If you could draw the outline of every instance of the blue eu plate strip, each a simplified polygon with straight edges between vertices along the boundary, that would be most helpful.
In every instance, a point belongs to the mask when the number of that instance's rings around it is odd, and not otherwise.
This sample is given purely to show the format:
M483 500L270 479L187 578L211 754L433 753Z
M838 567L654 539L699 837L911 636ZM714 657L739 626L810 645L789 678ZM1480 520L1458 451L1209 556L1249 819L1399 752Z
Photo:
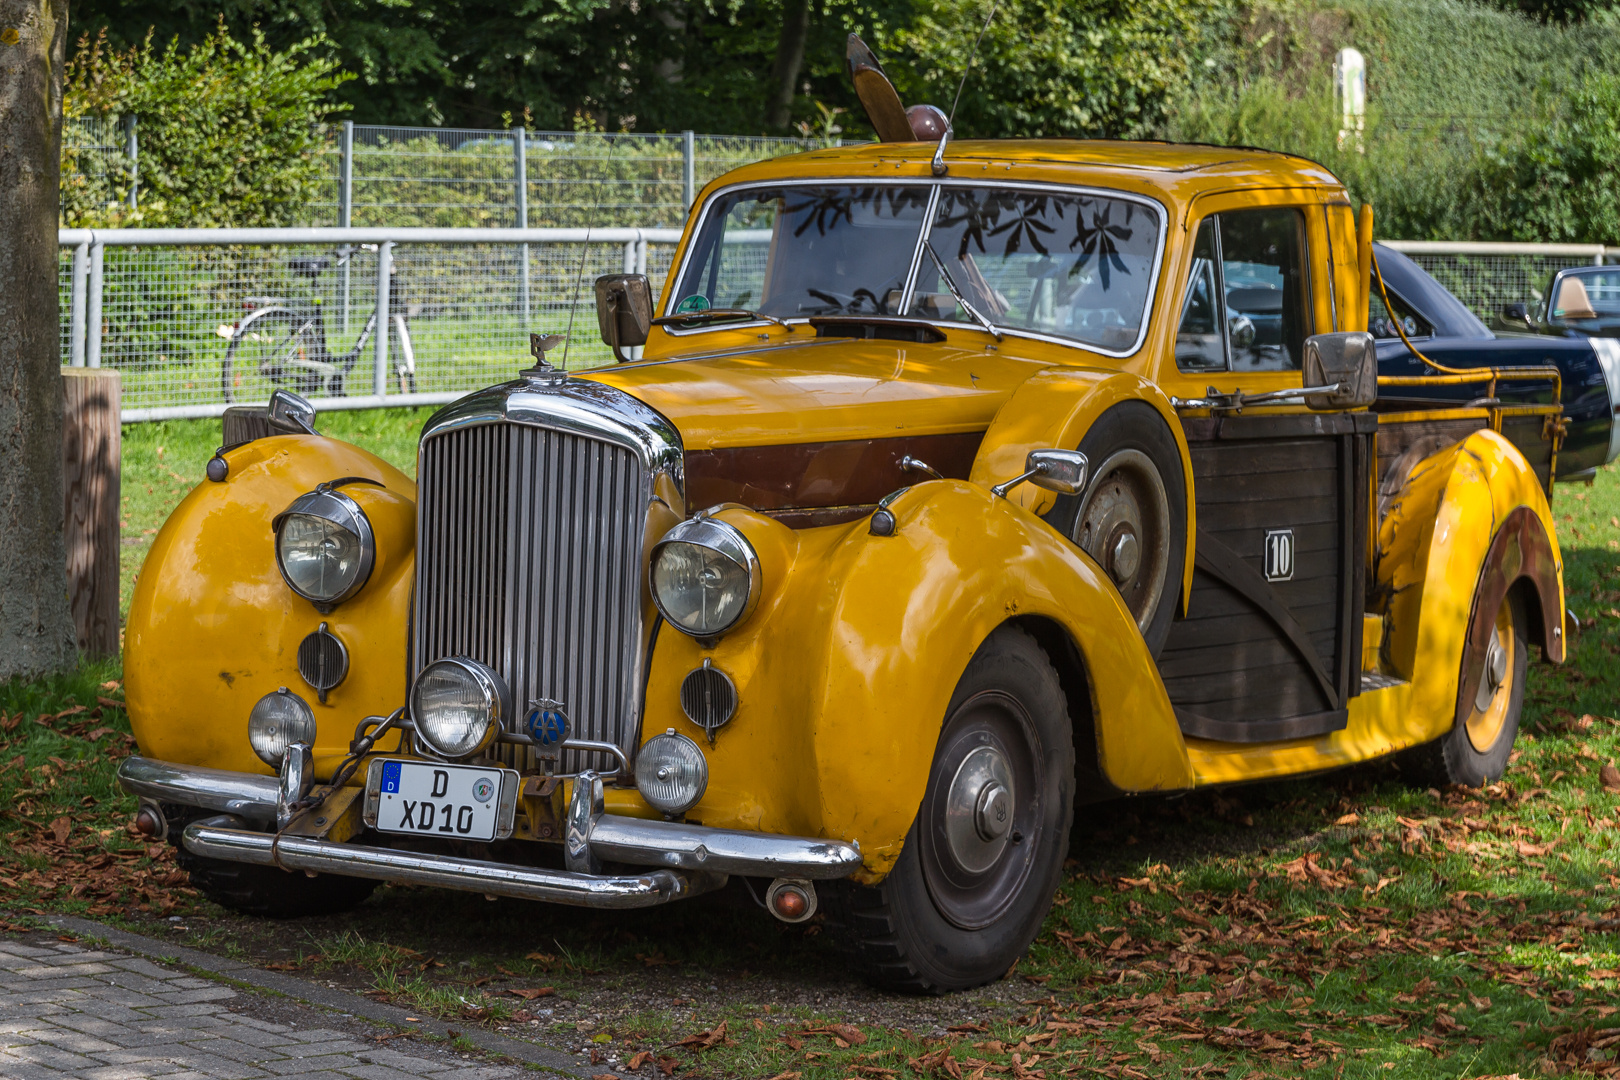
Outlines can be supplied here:
M394 761L388 761L383 764L381 788L382 793L398 793L402 766L400 762Z

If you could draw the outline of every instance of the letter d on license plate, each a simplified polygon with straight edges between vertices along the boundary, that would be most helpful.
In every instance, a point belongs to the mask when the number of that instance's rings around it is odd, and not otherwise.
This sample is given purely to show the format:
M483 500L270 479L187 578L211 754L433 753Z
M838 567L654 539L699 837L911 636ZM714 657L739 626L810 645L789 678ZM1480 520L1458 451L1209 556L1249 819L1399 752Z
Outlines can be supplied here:
M381 832L447 839L489 841L511 837L520 777L514 770L445 764L420 760L374 759L369 763L364 816L366 825Z

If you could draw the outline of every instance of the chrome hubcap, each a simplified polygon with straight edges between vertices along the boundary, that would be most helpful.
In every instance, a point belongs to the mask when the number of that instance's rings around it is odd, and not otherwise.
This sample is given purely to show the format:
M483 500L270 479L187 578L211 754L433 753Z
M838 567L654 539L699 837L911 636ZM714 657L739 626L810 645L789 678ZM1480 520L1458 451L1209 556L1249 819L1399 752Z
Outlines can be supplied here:
M1127 528L1121 528L1111 550L1108 569L1116 583L1123 583L1134 576L1139 566L1140 558L1140 546L1134 532Z
M1506 679L1508 664L1507 650L1503 647L1500 637L1497 633L1493 633L1488 647L1482 676L1476 697L1476 708L1480 711L1488 710L1495 695Z
M1118 451L1101 464L1083 502L1075 527L1073 541L1093 558L1111 578L1141 629L1151 620L1167 585L1169 505L1163 483L1151 459L1140 451L1129 449Z
M981 745L963 759L949 787L945 809L945 834L952 856L963 869L973 873L981 872L993 865L1007 844L1015 810L1012 773L1008 761L999 749Z

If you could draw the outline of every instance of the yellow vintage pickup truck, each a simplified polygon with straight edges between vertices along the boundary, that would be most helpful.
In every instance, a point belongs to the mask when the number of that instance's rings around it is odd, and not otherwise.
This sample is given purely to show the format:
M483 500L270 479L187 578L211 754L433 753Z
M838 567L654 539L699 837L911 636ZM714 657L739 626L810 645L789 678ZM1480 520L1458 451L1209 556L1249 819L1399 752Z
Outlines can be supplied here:
M126 624L127 699L141 754L121 766L144 833L176 842L198 888L225 905L276 916L345 908L386 880L607 909L669 903L743 876L787 922L825 915L872 979L930 993L998 979L1034 938L1059 882L1074 815L1099 800L1316 772L1401 752L1436 780L1478 784L1501 775L1517 730L1531 645L1554 663L1565 654L1561 562L1548 505L1559 431L1557 404L1382 409L1367 315L1372 223L1323 167L1279 153L1135 142L936 140L926 133L748 165L703 190L658 299L640 276L598 281L599 325L623 363L565 373L545 360L441 410L421 431L416 481L363 450L317 434L307 404L281 393L217 459L155 539ZM1421 379L1481 379L1439 369Z

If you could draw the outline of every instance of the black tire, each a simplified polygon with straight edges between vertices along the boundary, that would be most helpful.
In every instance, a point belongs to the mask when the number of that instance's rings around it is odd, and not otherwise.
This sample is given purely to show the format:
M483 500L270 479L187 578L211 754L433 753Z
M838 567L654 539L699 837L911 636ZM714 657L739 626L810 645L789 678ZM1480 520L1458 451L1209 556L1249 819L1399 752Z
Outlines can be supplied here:
M868 979L883 989L932 995L974 987L1002 978L1038 933L1061 878L1073 808L1074 756L1072 728L1058 676L1046 654L1030 635L1014 627L1001 627L983 643L965 670L951 699L933 761L925 796L895 868L875 889L842 883L828 896L832 917ZM1010 799L996 799L992 783L972 779L976 775L996 782L1011 780ZM998 839L987 841L978 828L1004 829ZM958 812L946 820L954 793ZM971 803L984 808L983 814L963 809ZM995 773L997 754L1006 774Z
M1094 559L1115 585L1134 617L1152 655L1157 655L1164 646L1179 603L1186 550L1186 491L1179 448L1161 416L1149 404L1126 401L1109 409L1089 428L1078 449L1087 456L1090 475L1084 493L1059 497L1045 519Z
M1493 650L1504 650L1496 671L1492 672L1492 655L1487 654L1479 681L1479 691L1468 700L1458 702L1455 723L1443 737L1404 753L1399 760L1403 771L1421 783L1435 785L1458 784L1479 787L1495 782L1504 775L1520 723L1528 666L1528 612L1521 596L1511 590L1496 612L1474 611L1471 621L1490 617L1494 623Z
M274 918L289 918L346 912L366 900L379 884L374 880L326 874L311 877L301 871L285 871L272 867L236 863L197 856L178 845L175 861L189 873L192 884L209 899L222 906L249 915Z
M288 366L288 357L318 358L321 352L306 321L283 309L270 309L245 318L230 340L222 366L222 393L226 402L259 404L266 401L275 389L284 387L306 396L312 395L321 387L320 377L307 369Z

